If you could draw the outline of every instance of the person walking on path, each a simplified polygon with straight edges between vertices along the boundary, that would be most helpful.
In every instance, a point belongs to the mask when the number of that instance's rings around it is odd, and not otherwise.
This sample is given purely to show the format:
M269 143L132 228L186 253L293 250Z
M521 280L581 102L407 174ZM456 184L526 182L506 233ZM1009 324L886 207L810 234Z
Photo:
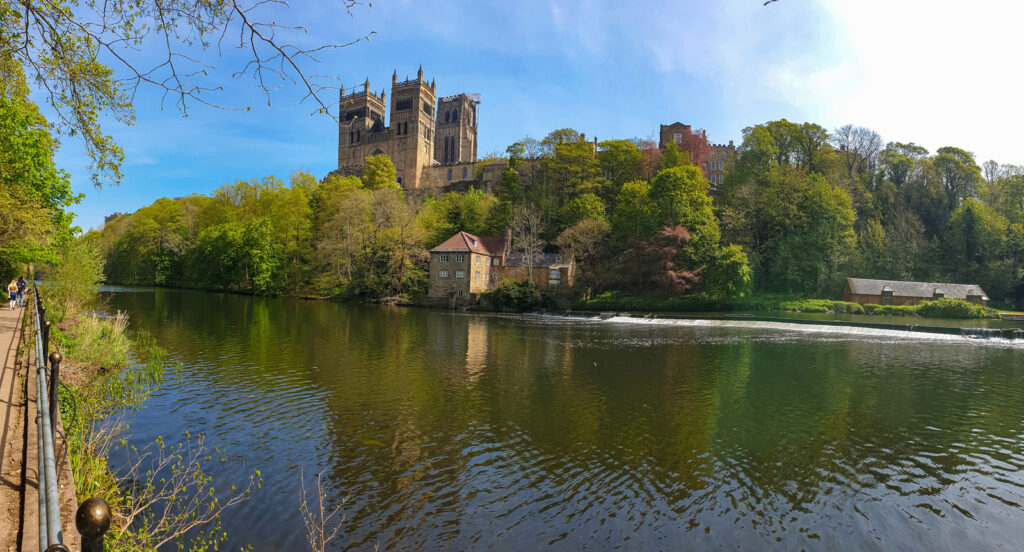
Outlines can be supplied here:
M8 287L9 300L9 304L10 310L14 310L16 305L17 299L17 294L18 288L16 280L11 280L11 281Z
M17 285L18 290L17 293L17 303L18 307L23 307L25 302L25 298L27 290L27 283L24 276L18 278Z

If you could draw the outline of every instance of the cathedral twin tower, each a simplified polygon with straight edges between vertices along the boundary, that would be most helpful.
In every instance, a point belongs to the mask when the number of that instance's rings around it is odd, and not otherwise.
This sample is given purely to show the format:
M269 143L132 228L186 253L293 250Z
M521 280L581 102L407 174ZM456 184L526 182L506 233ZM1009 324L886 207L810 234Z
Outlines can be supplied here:
M434 81L425 82L421 66L416 77L399 82L396 71L392 78L390 113L385 119L386 95L383 89L379 94L370 91L369 79L357 90L346 95L344 88L340 89L338 171L341 175L359 175L365 165L366 157L379 154L387 154L395 165L398 183L405 189L442 185L453 180L472 178L472 164L477 160L477 113L478 97L465 94L436 98Z

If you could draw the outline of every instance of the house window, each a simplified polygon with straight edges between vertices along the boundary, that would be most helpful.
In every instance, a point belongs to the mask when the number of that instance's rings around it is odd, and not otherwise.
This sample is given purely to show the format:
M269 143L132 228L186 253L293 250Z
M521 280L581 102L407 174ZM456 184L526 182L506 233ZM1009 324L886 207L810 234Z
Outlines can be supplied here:
M481 273L480 271L476 271L474 277L475 280L480 280L481 278Z
M467 277L465 275L465 271L459 270L458 269L455 273L455 278L459 278L459 279Z
M448 278L449 276L449 271L447 270L440 270L438 275L439 275L440 278Z
M462 298L464 295L464 291L462 290L458 290L457 292L457 296L460 298Z
M681 144L682 134L680 133L673 133L673 139L674 143L679 144Z
M456 254L455 257L455 262L464 262L465 258L466 257L462 254Z
M549 280L559 280L561 276L561 272L560 269L550 269L549 274Z
M441 254L440 257L440 262L449 262L449 255L447 254Z
M881 301L882 305L893 305L893 290L883 290L881 296Z

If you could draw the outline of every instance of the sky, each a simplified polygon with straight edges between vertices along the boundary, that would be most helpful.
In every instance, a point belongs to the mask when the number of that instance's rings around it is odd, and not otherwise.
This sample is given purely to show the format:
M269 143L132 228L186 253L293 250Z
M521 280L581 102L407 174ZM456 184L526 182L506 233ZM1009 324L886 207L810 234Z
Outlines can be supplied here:
M951 144L975 153L978 161L1024 164L1017 130L1024 125L1019 57L1019 22L1024 20L1024 2L988 0L779 0L764 6L762 0L691 0L661 1L562 0L503 2L472 0L379 0L346 13L340 0L307 1L265 8L264 19L306 27L306 32L291 35L297 44L343 44L370 34L370 38L347 47L323 51L318 63L305 65L306 72L333 78L348 88L369 80L372 91L389 90L392 72L413 77L421 64L427 79L436 79L438 96L479 92L479 153L499 151L527 135L540 139L553 129L570 127L599 139L656 137L658 125L678 121L706 130L712 143L741 142L744 127L777 119L815 122L831 130L846 123L873 128L887 141L915 142L931 150ZM135 97L136 122L129 127L108 119L103 126L126 151L123 183L96 189L89 183L89 160L73 136L64 138L56 162L72 175L73 188L87 195L73 210L82 229L98 228L107 214L133 211L160 198L210 192L226 183L274 175L285 180L297 169L322 177L337 166L337 125L331 118L316 113L300 86L285 81L267 100L250 76L232 77L247 60L246 52L227 44L219 51L195 52L211 65L209 82L224 89L206 98L233 111L192 104L186 117L155 88L140 87ZM159 49L148 43L134 58L142 63L159 57Z

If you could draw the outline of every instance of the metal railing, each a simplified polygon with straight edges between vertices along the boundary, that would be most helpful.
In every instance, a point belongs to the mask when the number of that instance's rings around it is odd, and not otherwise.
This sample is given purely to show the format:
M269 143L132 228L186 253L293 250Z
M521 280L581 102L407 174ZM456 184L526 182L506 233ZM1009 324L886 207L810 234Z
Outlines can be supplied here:
M55 436L58 432L57 423L59 416L58 386L60 381L60 364L63 359L58 351L49 352L51 323L46 318L46 310L37 286L33 286L33 327L35 336L37 399L37 413L36 420L38 439L39 546L41 552L71 551L64 545L59 498L59 483L56 466ZM110 526L110 509L102 499L93 497L84 501L77 510L75 524L82 537L82 552L101 552L103 548L103 535Z

